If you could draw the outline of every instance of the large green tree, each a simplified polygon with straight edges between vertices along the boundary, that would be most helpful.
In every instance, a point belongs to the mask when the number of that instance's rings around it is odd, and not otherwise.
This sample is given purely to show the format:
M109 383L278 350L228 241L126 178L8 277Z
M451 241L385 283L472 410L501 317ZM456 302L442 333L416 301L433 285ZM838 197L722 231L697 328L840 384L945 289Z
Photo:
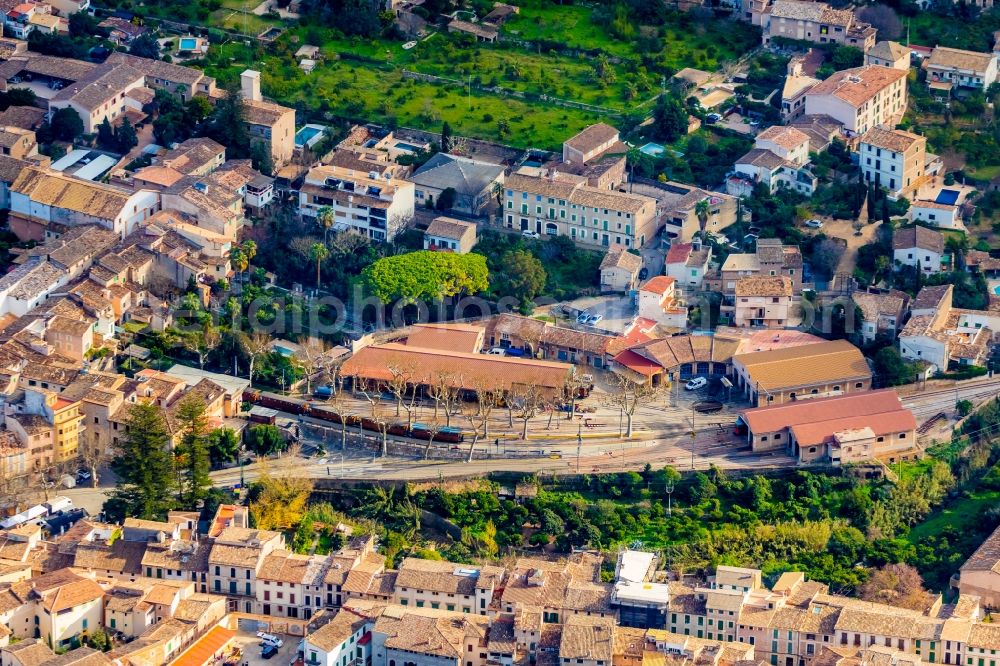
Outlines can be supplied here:
M485 257L478 254L461 254L427 251L418 251L379 259L363 271L363 279L370 293L384 302L389 303L401 300L408 303L424 300L437 300L445 297L482 292L488 288L488 271Z
M235 431L230 428L220 428L211 432L207 437L209 456L212 463L216 465L236 460L241 442Z
M118 477L119 484L112 492L108 503L125 515L149 519L165 518L166 514L174 505L174 479L173 458L169 450L170 436L160 408L154 404L134 404L129 408L126 433L120 440L111 463L112 469Z
M209 427L206 416L206 406L202 399L194 394L189 394L181 399L176 412L176 417L181 433L181 440L175 451L175 462L179 476L179 498L182 506L191 509L195 508L200 500L205 499L212 484L209 475L210 466L209 447L207 438Z
M652 130L657 139L669 143L675 141L686 134L688 123L688 114L684 107L682 100L678 96L663 94L654 106Z
M540 294L545 287L547 274L541 261L533 254L525 250L512 250L504 254L501 262L503 267L500 273L494 281L494 291L517 298L524 304L531 301Z

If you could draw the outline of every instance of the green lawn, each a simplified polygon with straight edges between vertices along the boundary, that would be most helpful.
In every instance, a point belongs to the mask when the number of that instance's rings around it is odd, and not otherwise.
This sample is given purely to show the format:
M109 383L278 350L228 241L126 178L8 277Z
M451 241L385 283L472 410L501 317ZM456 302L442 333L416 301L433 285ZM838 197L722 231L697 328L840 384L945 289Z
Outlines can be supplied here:
M497 140L523 147L557 148L565 138L602 118L595 114L543 104L532 104L515 99L474 92L470 101L466 89L456 86L446 86L405 79L399 71L392 69L378 69L369 64L348 60L331 60L307 76L291 63L269 55L254 64L262 71L264 89L268 95L288 105L302 104L309 108L330 111L338 115L381 122L395 121L399 125L437 130L447 120L457 134ZM207 71L223 82L238 76L238 71L247 61L244 49L223 48L211 58ZM506 120L510 126L509 134L501 136L498 123L502 119ZM241 67L232 67L229 57L234 57Z
M994 491L982 491L973 494L972 497L961 499L947 504L910 530L907 538L912 543L918 543L925 539L936 536L946 527L951 527L961 532L971 528L979 521L981 511L985 509L998 506L1000 502L1000 492Z

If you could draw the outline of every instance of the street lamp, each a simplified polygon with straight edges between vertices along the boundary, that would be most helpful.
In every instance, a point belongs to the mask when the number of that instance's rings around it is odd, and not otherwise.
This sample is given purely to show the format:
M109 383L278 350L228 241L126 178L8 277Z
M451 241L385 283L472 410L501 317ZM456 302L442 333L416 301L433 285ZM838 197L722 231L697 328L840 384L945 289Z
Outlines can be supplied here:
M580 469L580 460L582 448L582 425L578 425L577 446L577 461L576 470L579 475Z

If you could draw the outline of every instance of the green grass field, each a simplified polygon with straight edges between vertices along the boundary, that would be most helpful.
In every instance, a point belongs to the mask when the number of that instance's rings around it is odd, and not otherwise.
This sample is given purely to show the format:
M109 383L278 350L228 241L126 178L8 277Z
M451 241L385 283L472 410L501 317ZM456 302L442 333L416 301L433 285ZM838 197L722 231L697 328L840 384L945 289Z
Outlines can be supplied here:
M222 0L222 8L212 12L208 22L218 27L255 34L277 24L290 28L275 47L255 53L266 94L280 102L319 113L436 130L447 120L457 134L499 141L521 147L557 148L565 138L599 119L615 123L618 115L654 98L667 75L686 66L714 70L723 61L733 60L755 46L759 38L756 29L740 22L697 20L686 14L672 15L664 27L625 26L634 33L620 39L594 15L595 8L582 5L555 5L539 0L524 0L522 11L502 28L511 39L532 42L528 47L514 41L493 45L471 44L446 33L434 34L406 51L400 42L382 39L345 38L326 27L316 25L294 26L276 19L253 16L244 19L242 0ZM232 80L249 60L242 44L213 45L207 70L221 82ZM311 75L303 74L291 54L302 44L319 44L324 58ZM404 77L404 70L448 79L462 83L416 81ZM554 105L548 97L601 107L590 111ZM467 84L472 81L471 103Z

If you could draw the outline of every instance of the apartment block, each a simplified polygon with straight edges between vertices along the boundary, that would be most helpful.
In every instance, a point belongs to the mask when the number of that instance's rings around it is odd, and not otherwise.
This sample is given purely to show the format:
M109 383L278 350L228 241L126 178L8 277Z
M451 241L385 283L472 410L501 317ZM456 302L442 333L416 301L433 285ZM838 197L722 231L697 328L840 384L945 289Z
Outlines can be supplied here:
M765 46L770 45L775 37L812 42L820 44L831 43L853 46L863 51L870 49L875 43L877 30L867 23L859 21L851 10L833 9L827 3L801 0L775 0L759 11L759 23L762 28L762 41Z
M375 172L361 172L337 166L318 166L310 169L299 192L299 212L303 217L318 220L321 209L329 209L333 214L333 230L354 230L376 241L392 240L414 217L415 204L413 183L393 178L386 178Z
M612 245L640 248L655 236L657 206L655 200L647 196L603 189L589 185L584 177L550 171L545 172L529 167L520 170L506 179L503 212L504 225L509 229L519 229L549 236L566 236L583 246L606 248Z
M866 132L860 139L859 148L859 165L865 181L877 187L884 187L892 198L905 197L912 198L925 180L926 157L926 138L903 130L874 127Z
M873 65L867 66L839 71L812 87L805 95L805 115L827 115L842 124L844 130L851 134L862 134L879 125L895 125L905 112L907 106L906 71Z

